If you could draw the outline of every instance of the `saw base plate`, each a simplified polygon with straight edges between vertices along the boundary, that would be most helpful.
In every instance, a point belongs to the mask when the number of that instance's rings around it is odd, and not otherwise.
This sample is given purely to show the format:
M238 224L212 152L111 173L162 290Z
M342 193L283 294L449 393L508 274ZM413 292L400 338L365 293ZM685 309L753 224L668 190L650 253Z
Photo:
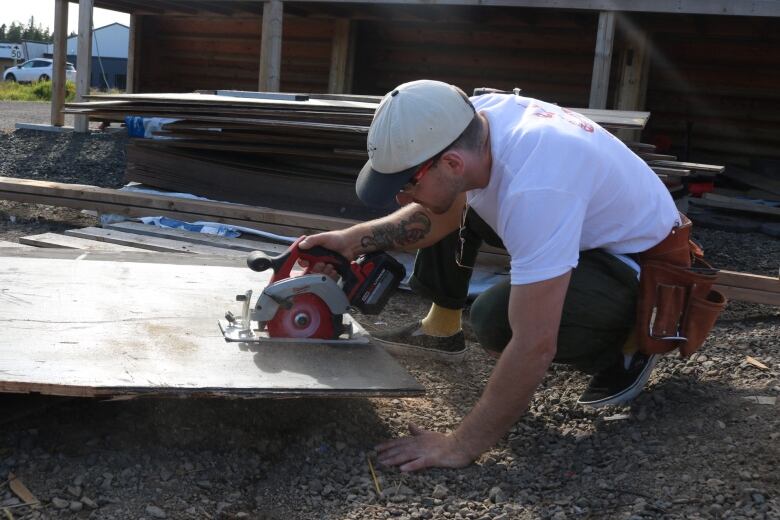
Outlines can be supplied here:
M343 319L347 332L344 333L337 339L301 338L290 338L270 337L266 331L262 331L247 329L240 326L231 324L226 320L219 320L218 323L226 342L257 343L270 343L287 344L291 343L306 344L368 344L370 341L370 335L350 314L344 314Z

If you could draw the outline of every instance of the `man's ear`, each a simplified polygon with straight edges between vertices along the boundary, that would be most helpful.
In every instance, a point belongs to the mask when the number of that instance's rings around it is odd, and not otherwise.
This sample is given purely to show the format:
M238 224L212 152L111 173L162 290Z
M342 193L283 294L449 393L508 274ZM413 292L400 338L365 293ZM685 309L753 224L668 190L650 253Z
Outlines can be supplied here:
M464 174L465 168L465 159L464 155L461 151L457 150L450 150L445 152L439 160L442 161L448 166L450 170L460 175Z

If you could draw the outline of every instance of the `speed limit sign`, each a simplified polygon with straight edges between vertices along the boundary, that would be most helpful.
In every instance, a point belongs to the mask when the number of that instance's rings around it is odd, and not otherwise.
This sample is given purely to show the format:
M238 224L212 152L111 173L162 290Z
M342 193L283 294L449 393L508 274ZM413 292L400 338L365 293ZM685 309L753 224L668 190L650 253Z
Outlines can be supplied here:
M16 60L21 60L22 58L22 51L20 46L16 45L11 48L11 57Z

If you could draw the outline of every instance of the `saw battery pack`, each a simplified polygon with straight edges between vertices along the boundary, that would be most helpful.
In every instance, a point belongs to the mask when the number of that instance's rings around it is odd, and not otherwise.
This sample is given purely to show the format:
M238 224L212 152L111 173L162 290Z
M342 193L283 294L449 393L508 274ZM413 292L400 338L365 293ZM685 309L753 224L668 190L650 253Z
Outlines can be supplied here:
M375 315L381 312L392 294L406 275L406 270L404 266L389 254L382 252L374 252L360 256L350 265L351 269L356 275L354 279L358 281L354 287L343 287L349 299L352 306L358 309L364 314ZM342 284L349 283L342 278Z

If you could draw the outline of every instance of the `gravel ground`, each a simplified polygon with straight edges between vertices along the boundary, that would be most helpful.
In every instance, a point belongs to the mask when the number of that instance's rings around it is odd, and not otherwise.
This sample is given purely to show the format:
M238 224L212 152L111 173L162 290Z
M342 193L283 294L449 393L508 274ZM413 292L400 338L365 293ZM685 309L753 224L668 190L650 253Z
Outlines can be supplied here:
M0 396L0 482L12 470L42 502L38 510L22 508L8 486L0 486L0 508L6 505L16 518L181 519L443 518L456 519L609 519L780 518L780 419L776 400L780 392L780 307L732 303L699 354L685 361L670 355L661 360L645 393L629 406L593 410L575 405L587 378L563 367L553 367L526 413L505 439L471 466L461 470L434 470L408 475L376 465L371 446L383 439L403 433L409 421L442 431L453 428L476 401L493 365L466 329L470 350L464 363L457 365L400 360L428 391L426 397L410 399L174 400L103 401L10 395ZM115 186L121 182L124 139L118 136L94 135L86 137L18 132L0 136L1 175ZM696 235L717 267L777 276L780 241L760 234L697 230ZM76 211L5 202L0 208L0 240L13 240L20 235L83 225L88 219ZM370 328L392 326L422 315L428 304L412 294L398 293L378 321L361 319ZM768 370L746 363L746 355L762 361Z

